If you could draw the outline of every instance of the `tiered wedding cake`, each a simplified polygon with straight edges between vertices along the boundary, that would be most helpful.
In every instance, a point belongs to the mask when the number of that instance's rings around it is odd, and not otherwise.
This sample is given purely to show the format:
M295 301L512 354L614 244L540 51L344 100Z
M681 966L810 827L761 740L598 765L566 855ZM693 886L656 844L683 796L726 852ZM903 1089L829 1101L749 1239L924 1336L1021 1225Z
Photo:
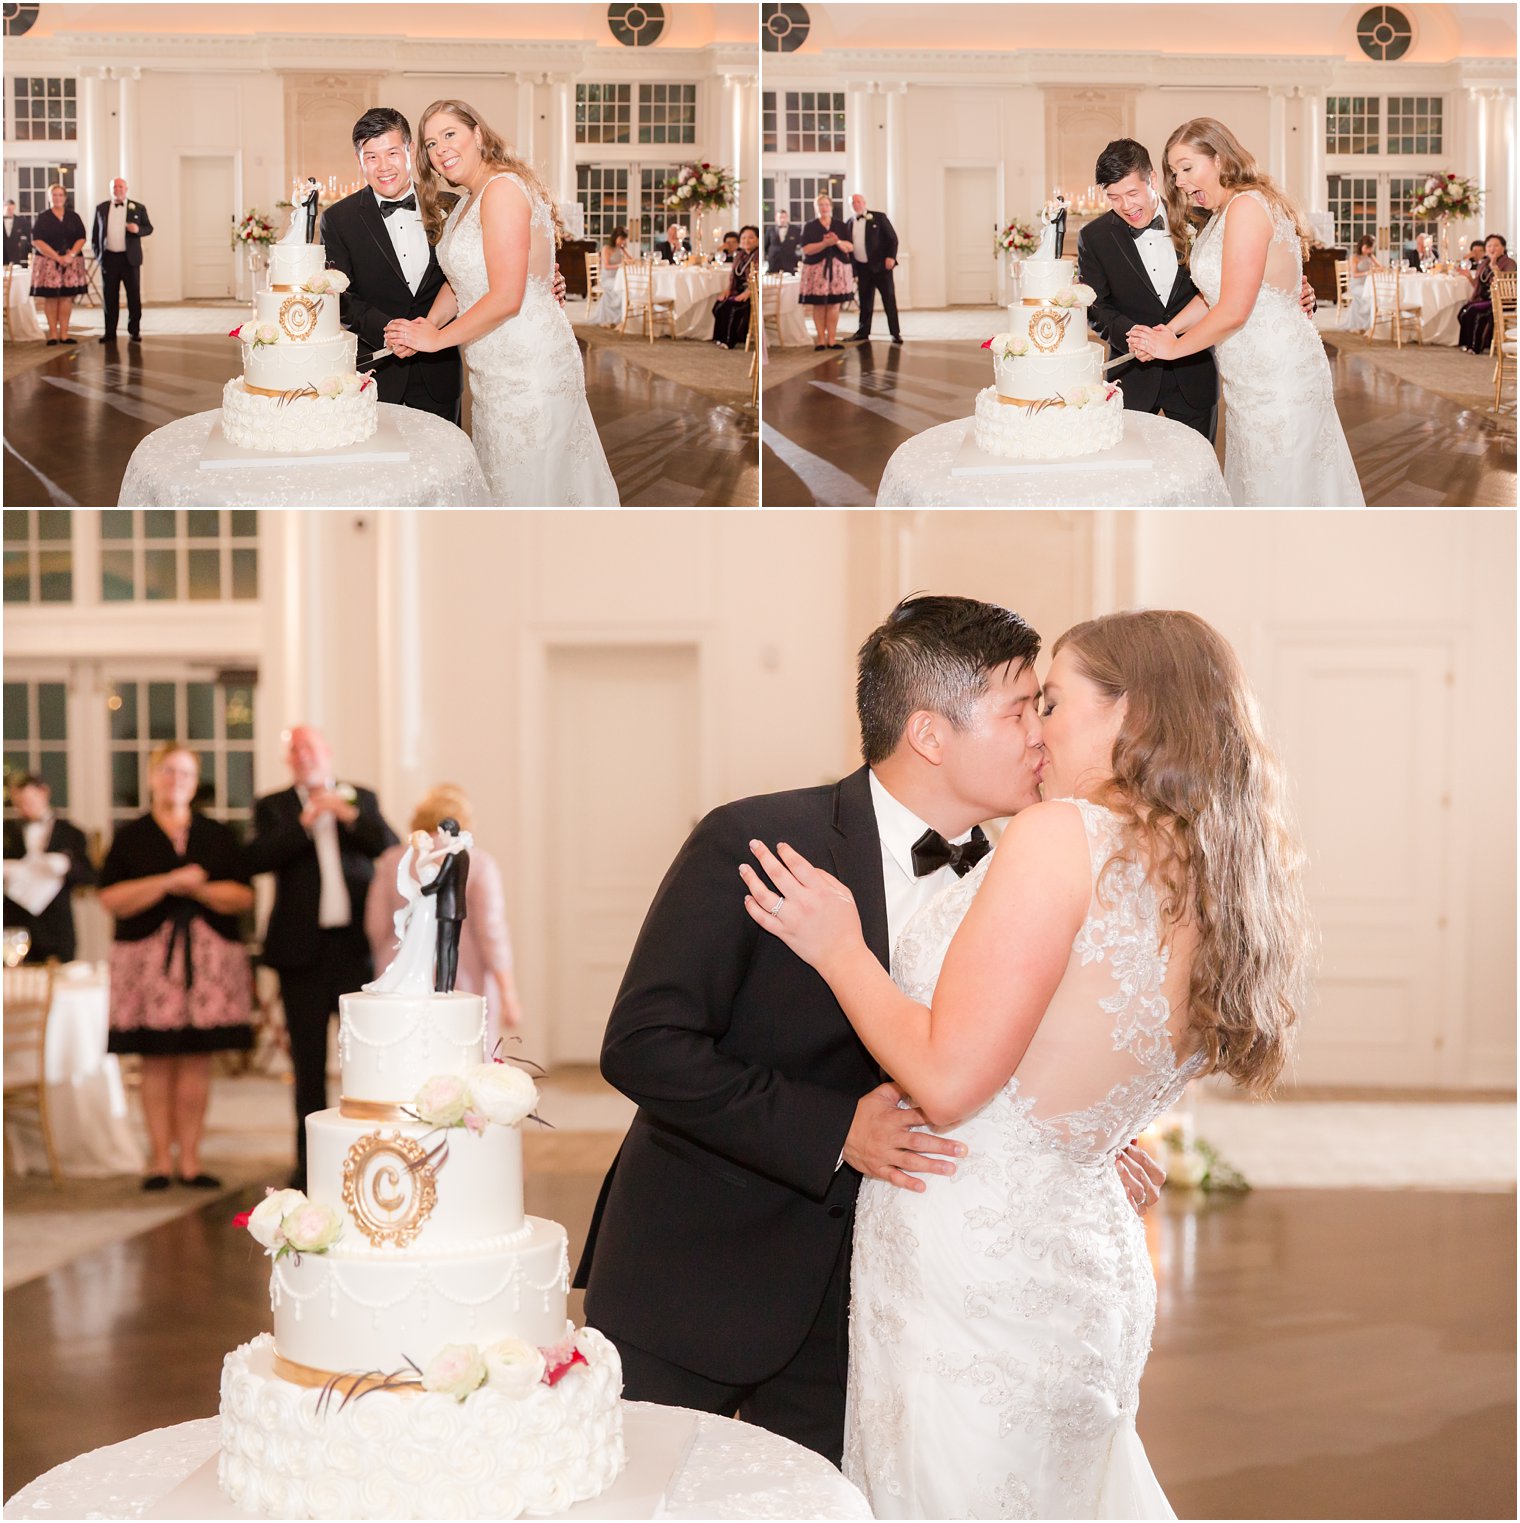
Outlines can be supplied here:
M222 1378L220 1484L235 1503L268 1516L296 1518L516 1517L549 1515L604 1492L623 1468L620 1361L610 1341L567 1320L568 1260L564 1227L523 1213L521 1122L537 1102L533 1081L513 1064L484 1063L485 1004L478 995L359 993L341 999L342 1104L307 1118L310 1200L295 1191L272 1191L244 1223L272 1255L273 1336L262 1334L226 1357Z
M978 448L1005 457L1060 458L1094 453L1119 444L1123 433L1123 399L1118 386L1104 379L1104 345L1089 338L1086 310L1095 297L1091 288L1075 282L1076 262L1071 259L1028 259L1019 263L1019 299L1008 308L1010 328L982 345L993 352L995 383L977 396L974 433Z
M372 377L356 372L357 336L339 326L339 295L348 285L342 272L325 270L325 250L321 244L290 242L271 246L268 288L255 294L255 317L232 332L242 343L244 375L228 380L223 392L222 427L225 438L244 448L268 451L309 452L361 442L373 436L378 424L377 391Z

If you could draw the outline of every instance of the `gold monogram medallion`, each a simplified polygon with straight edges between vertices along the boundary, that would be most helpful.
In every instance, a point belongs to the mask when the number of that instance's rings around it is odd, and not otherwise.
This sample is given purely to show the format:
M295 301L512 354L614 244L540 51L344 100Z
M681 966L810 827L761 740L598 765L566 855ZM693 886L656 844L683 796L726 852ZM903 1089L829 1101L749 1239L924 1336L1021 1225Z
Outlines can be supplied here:
M403 1247L411 1243L436 1205L436 1178L433 1169L422 1166L427 1152L419 1141L400 1135L388 1138L377 1132L360 1137L350 1148L344 1162L342 1196L350 1215L373 1247L388 1244Z
M306 340L314 330L320 310L320 304L308 297L292 296L281 302L278 320L282 331L292 340Z
M1031 341L1037 349L1043 353L1053 352L1060 346L1071 318L1071 312L1063 312L1051 307L1041 307L1030 320L1028 330Z

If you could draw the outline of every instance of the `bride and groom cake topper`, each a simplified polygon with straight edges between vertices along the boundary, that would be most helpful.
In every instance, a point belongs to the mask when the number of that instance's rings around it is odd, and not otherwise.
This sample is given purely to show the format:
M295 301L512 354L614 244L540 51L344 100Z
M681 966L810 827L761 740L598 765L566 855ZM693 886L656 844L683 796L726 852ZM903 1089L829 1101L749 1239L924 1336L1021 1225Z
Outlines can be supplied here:
M436 836L420 829L411 835L407 849L398 863L396 886L404 901L393 917L398 952L386 971L377 979L362 986L366 992L407 994L452 993L456 982L460 933L466 914L466 894L473 838L452 817L440 820Z

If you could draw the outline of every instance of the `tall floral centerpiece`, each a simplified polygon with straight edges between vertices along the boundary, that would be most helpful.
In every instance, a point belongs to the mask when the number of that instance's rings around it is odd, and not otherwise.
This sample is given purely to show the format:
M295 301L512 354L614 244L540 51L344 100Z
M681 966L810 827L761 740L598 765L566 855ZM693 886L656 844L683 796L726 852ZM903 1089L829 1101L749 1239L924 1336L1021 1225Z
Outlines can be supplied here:
M269 247L277 240L277 230L273 218L255 209L250 209L240 220L233 219L232 248L243 250L251 283L255 285L267 263Z
M716 211L733 204L737 198L738 181L729 169L706 162L693 162L681 165L675 178L667 181L665 205L668 210L690 218L693 253L704 258L703 237L703 218L706 211Z
M1040 239L1038 232L1029 224L1018 220L1013 220L996 235L995 245L999 251L1013 256L1026 257L1035 252L1039 245Z
M1458 252L1452 245L1453 223L1476 218L1481 211L1484 192L1469 179L1448 171L1429 176L1423 190L1417 193L1409 204L1409 215L1418 220L1438 219L1439 229L1439 255L1447 264L1458 263Z

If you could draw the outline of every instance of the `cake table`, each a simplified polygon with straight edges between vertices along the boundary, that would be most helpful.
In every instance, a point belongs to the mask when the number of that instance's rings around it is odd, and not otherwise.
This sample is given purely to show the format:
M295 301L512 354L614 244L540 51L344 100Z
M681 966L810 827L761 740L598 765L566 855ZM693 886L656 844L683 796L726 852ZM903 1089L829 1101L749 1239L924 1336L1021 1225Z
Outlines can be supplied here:
M384 403L378 407L382 433L400 432L409 460L305 460L288 456L288 462L202 470L201 455L221 410L207 411L176 420L145 437L133 452L120 488L119 507L220 506L424 507L489 505L491 497L469 437L451 422L424 412ZM365 445L353 447L362 455Z
M629 1478L637 1468L641 1433L676 1459L638 1512L618 1512L614 1492L558 1515L572 1521L592 1517L869 1519L872 1515L862 1494L822 1457L766 1430L728 1419L654 1404L624 1402L624 1422L629 1448ZM18 1491L4 1507L4 1518L128 1518L192 1516L176 1506L175 1491L189 1484L219 1450L220 1419L210 1418L182 1423L87 1453L54 1468ZM194 1516L226 1519L253 1517L219 1495L220 1510L209 1497Z
M1117 507L1230 506L1230 499L1213 450L1207 439L1187 426L1156 416L1126 410L1123 441L1112 454L1117 458L1105 468L1105 453L1049 463L1007 462L1019 469L991 469L985 474L952 474L974 424L971 417L939 425L908 440L894 452L881 479L875 506L900 508L937 507ZM1147 456L1151 465L1137 464L1137 457Z

